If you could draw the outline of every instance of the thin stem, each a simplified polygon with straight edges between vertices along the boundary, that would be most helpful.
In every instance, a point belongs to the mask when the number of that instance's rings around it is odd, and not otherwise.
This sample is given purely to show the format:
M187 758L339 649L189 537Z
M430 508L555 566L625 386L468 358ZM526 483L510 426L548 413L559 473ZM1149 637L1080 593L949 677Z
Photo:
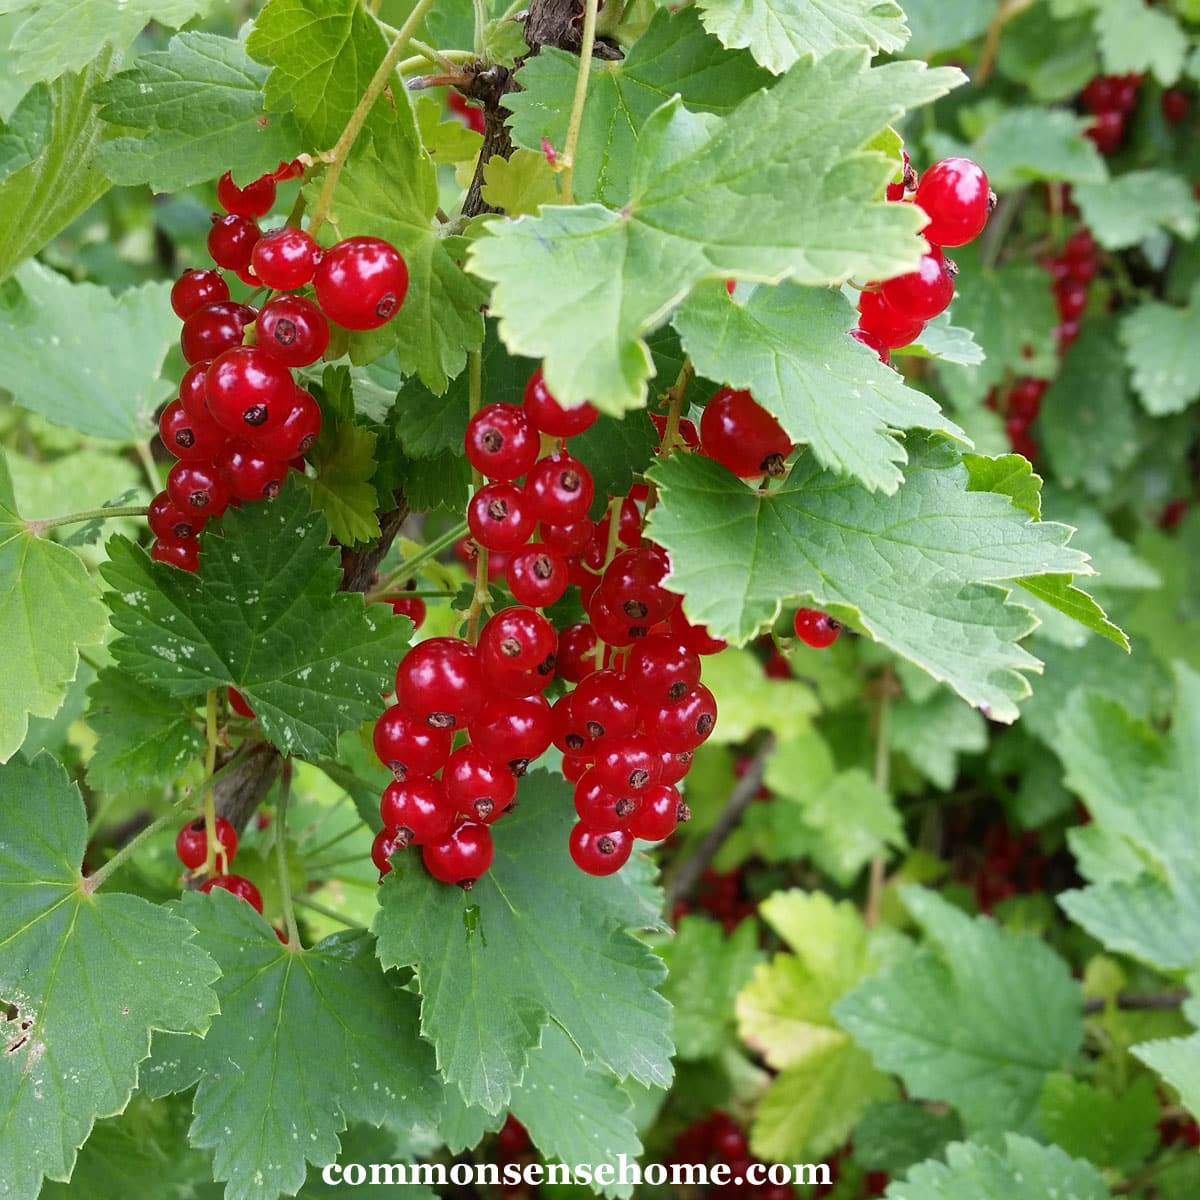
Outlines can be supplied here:
M480 59L484 57L486 45L486 27L489 19L488 12L487 0L473 0L474 16L474 40L475 56Z
M620 520L623 497L615 497L610 500L607 513L608 525L606 549L604 564L602 571L612 562L616 554L619 542ZM603 668L606 645L598 635L595 647L595 660L598 668Z
M101 508L81 511L50 518L30 519L25 522L25 526L32 534L39 535L47 530L62 526L98 519L139 516L148 514L148 506L129 505L117 507Z
M453 71L457 64L468 62L477 57L474 51L466 50L439 50L414 37L409 38L409 47L417 52L416 56L403 60L397 67L403 73L421 68L425 65L432 64L438 66L447 71Z
M296 896L293 902L299 906L314 911L351 929L358 929L362 927L335 910L306 897Z
M405 582L456 542L468 532L467 522L463 521L453 527L409 559L407 559L384 579L370 589L365 596L368 602L387 594L398 585Z
M162 489L162 482L157 465L154 461L148 441L138 441L135 445L136 452L145 472L148 481L153 491L158 494Z
M1115 1007L1121 1011L1168 1011L1180 1008L1189 998L1190 994L1187 989L1180 988L1156 993L1119 993L1115 998ZM1104 1012L1109 1002L1104 998L1092 998L1084 1001L1084 1013L1093 1014Z
M467 618L467 640L474 645L477 639L480 619L483 608L491 603L489 587L488 550L480 544L477 553L474 592ZM482 407L482 352L476 351L468 354L469 414L473 417ZM476 493L483 484L483 475L473 467L472 472L473 489Z
M660 456L666 457L680 441L679 431L686 392L695 374L695 370L690 357L685 357L676 381L668 391L668 411L663 435L660 444Z
M211 689L207 692L206 705L206 744L205 775L209 782L215 773L217 745L217 694L215 689ZM212 786L207 786L205 793L206 856L205 866L207 874L211 876L214 872L218 850L224 852L216 836L216 817L214 792Z
M586 0L578 71L574 96L562 158L563 164L561 194L563 204L573 204L572 183L575 155L581 131L594 46L598 6L598 0Z
M890 741L891 707L892 699L890 686L885 686L881 691L877 716L875 743L874 781L879 790L885 793L889 791L891 758ZM868 929L877 924L881 914L882 897L886 880L886 858L881 853L871 860L867 899L864 914L864 921Z
M989 78L996 61L1003 29L1006 24L1032 5L1033 0L1006 0L998 8L988 26L984 45L975 70L973 82L976 86L982 86Z
M284 759L281 770L279 795L275 823L275 839L277 866L282 905L289 946L300 948L300 940L296 920L289 873L286 843L287 831L286 821L292 775L292 764L290 759Z
M380 64L350 117L344 130L329 155L329 163L319 196L314 206L308 231L313 237L327 217L337 183L350 151L371 110L388 85L396 67L416 30L433 4L435 0L417 0L416 5L398 32L395 40Z

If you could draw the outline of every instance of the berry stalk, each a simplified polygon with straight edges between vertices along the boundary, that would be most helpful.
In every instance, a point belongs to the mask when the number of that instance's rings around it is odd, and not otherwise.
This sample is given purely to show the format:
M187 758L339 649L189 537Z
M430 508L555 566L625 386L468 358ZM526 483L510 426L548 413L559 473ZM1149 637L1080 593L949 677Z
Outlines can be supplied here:
M287 812L293 768L291 759L284 759L281 770L279 796L274 834L275 838L276 858L282 907L289 947L301 948L294 907L288 865L286 842L287 824Z
M598 7L598 0L586 0L585 4L579 65L574 96L562 158L563 167L562 171L561 198L563 204L573 204L572 183L575 155L581 130L594 47Z

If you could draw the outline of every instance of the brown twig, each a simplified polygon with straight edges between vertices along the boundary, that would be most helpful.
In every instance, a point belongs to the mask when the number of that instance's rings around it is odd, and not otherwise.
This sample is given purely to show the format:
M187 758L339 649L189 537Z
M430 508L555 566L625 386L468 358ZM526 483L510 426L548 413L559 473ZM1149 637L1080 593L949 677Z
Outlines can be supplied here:
M1119 993L1115 999L1115 1007L1121 1011L1168 1011L1180 1008L1189 998L1190 994L1187 989L1180 988L1154 993ZM1084 1002L1084 1014L1097 1014L1105 1011L1110 1001L1104 998L1091 998Z

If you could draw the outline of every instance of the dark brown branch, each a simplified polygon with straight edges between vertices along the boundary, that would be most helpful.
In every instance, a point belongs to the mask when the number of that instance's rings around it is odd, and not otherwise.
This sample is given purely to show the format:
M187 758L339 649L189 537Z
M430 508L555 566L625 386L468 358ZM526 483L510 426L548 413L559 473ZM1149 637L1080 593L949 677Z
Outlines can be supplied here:
M666 887L666 913L670 916L678 902L690 894L726 840L737 826L743 813L758 793L762 785L767 761L775 746L775 735L768 734L758 748L743 774L734 787L724 808L700 845L672 876Z
M1119 993L1115 1002L1119 1011L1167 1011L1179 1008L1191 995L1186 989L1181 988L1155 993ZM1095 998L1084 1001L1084 1013L1094 1014L1104 1012L1108 1002L1103 998Z
M390 511L380 515L380 537L363 548L355 550L345 549L342 554L343 578L340 590L366 592L374 581L379 565L386 556L410 511L407 499L401 490L392 496L396 506Z

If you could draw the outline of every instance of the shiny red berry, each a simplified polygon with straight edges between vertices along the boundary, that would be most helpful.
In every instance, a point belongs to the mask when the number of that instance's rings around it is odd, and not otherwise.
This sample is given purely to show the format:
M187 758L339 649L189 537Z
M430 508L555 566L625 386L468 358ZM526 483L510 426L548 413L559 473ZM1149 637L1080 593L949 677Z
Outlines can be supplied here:
M276 198L276 184L272 175L265 175L249 183L244 187L240 187L234 183L231 172L227 172L220 177L217 186L217 195L218 201L227 213L250 217L261 217L270 212Z
M192 870L200 868L207 860L207 828L205 819L201 817L184 825L177 835L176 844L177 855L184 866ZM217 815L214 828L215 837L219 846L217 863L226 869L237 853L238 843L237 832L229 821L223 817Z
M595 524L589 519L584 518L576 522L564 525L553 523L543 523L541 529L541 537L544 542L569 558L579 554L589 545L597 531Z
M866 291L861 294L859 301L859 328L889 349L898 348L909 345L923 332L925 321L910 317L892 308L883 298L879 292Z
M320 248L311 236L302 230L289 226L285 226L264 232L254 247L251 258L251 267L261 284L274 290L289 291L302 287L311 281L321 256Z
M397 313L404 301L408 285L408 272L404 258L390 243L376 237L353 237L340 242L324 252L314 274L313 283L317 301L329 319L347 329L368 330L380 327Z
M574 803L576 812L581 821L590 828L596 830L627 830L641 807L640 793L631 792L627 793L612 789L593 768L585 773L574 788Z
M255 440L260 433L282 424L296 402L296 388L289 369L264 350L256 346L242 346L228 350L214 361L208 370L205 384L207 405L215 421L230 432Z
M922 173L915 195L915 202L930 218L929 223L920 233L932 245L942 247L963 245L973 240L982 232L995 201L985 171L972 160L960 157L951 157L935 163Z
M496 762L507 763L517 776L523 774L530 763L541 756L551 745L553 721L549 704L541 695L524 697L501 697L487 701L469 724L470 740L482 754Z
M168 538L158 537L151 546L150 557L153 561L172 566L190 573L197 572L199 564L199 543L193 538Z
M385 827L376 834L371 847L371 859L379 872L381 879L393 870L390 857L407 847L408 842L399 830Z
M890 351L885 341L877 335L861 328L856 328L849 331L849 336L863 345L874 351L884 365L890 365Z
M205 522L205 518L189 516L175 506L166 492L160 492L151 502L148 513L148 524L151 530L158 538L179 541L195 538Z
M419 597L401 595L384 598L386 602L390 603L394 615L404 616L411 620L415 629L419 629L424 622L427 611L425 602Z
M701 668L699 657L682 645L673 637L661 635L647 638L636 643L630 652L625 669L629 682L647 699L659 704L668 704L681 700L700 682Z
M885 302L898 313L915 320L927 321L938 315L948 307L954 295L954 267L944 257L940 248L935 246L920 261L917 270L886 281L881 286L881 294Z
M793 622L796 635L810 647L822 649L832 645L837 639L843 627L837 620L825 613L815 609L803 607L797 610Z
M449 729L431 728L427 722L411 715L398 704L386 710L376 723L373 734L373 744L380 761L392 772L395 779L401 782L414 777L431 776L443 767L450 755L452 744L452 735Z
M668 706L648 707L643 710L643 720L650 737L663 749L677 752L697 749L711 734L717 722L717 705L711 691L700 683L681 700Z
M569 682L578 683L598 668L595 652L597 641L595 630L589 624L581 623L568 626L560 631L556 659L556 670L559 677Z
M225 874L213 877L202 884L198 890L202 893L208 894L214 889L225 890L246 901L259 913L263 913L263 902L260 892L250 880L237 875Z
M472 822L463 822L444 840L426 845L422 851L423 863L431 875L440 882L457 885L468 892L477 880L490 868L494 855L492 836L487 826Z
M159 418L159 433L164 447L176 458L188 461L211 461L222 447L228 434L206 413L195 415L187 413L180 401L175 400L165 408Z
M565 593L568 582L568 569L566 561L558 551L540 543L534 543L512 554L505 569L506 584L516 600L531 607L544 607L555 603Z
M489 758L475 745L468 744L461 747L450 756L442 775L447 796L453 809L469 819L487 824L492 823L510 809L514 802L517 790L517 778L506 763L498 763Z
M205 378L209 362L203 361L189 366L182 379L178 398L182 407L189 415L211 421L211 415L208 410L205 395Z
M256 310L248 305L227 301L209 304L193 313L185 321L179 338L184 357L191 364L211 361L228 349L242 345L245 327L255 320Z
M592 876L607 876L615 873L628 861L633 847L633 836L627 832L616 830L600 832L594 831L582 822L578 822L572 829L569 838L569 851L572 859L579 869Z
M554 655L557 647L557 635L552 624L542 615L527 607L516 606L502 610L489 619L480 632L478 647L481 662L486 672L534 670L543 664L548 656Z
M669 618L672 635L679 639L683 646L702 656L714 654L726 648L728 644L725 640L712 636L704 625L692 624L684 614L681 607L677 607L671 614Z
M470 501L467 512L468 526L478 544L489 550L511 552L525 545L533 531L536 521L532 505L525 491L512 483L496 482L481 487Z
M226 692L229 703L234 712L246 719L251 720L256 719L256 714L240 691L232 687L227 687Z
M242 438L232 437L225 442L215 459L216 465L232 496L237 500L254 501L275 498L288 471L287 463L277 462L266 457L252 444Z
M614 670L607 669L590 673L576 688L572 695L572 706L575 718L580 722L592 740L597 741L604 737L619 737L636 731L640 718L639 697L624 675Z
M291 407L281 423L254 432L253 441L263 453L276 460L290 463L295 459L307 454L319 436L322 426L322 415L319 405L305 389L295 388Z
M775 418L753 400L749 392L725 387L714 394L705 407L700 424L701 452L744 479L766 475L778 476L784 473L786 460L792 449L792 443Z
M230 499L227 487L214 463L180 461L173 466L168 474L166 487L167 493L175 507L186 515L206 518L220 515L228 505Z
M231 214L221 217L215 215L207 239L207 245L210 256L219 267L239 272L249 267L253 250L261 235L258 225L249 217Z
M558 438L565 438L581 434L593 425L599 415L598 411L586 402L576 407L568 408L559 403L545 384L540 366L530 378L524 392L525 410L536 428L545 433Z
M421 844L440 840L448 836L455 823L455 814L441 780L425 777L391 782L383 793L380 804L380 815L385 827L397 830L401 844Z
M406 710L435 729L448 730L465 726L481 707L485 693L483 676L478 655L474 647L457 638L439 637L420 643L408 652L396 672L396 697Z
M675 786L660 783L641 793L641 802L629 825L629 832L636 838L648 841L662 841L673 834L680 821L690 815Z
M472 467L491 480L510 481L526 474L538 459L541 439L523 407L495 402L483 408L470 419L465 436L466 456Z
M610 789L621 794L636 793L660 781L662 768L659 752L647 736L640 734L627 734L620 736L607 736L596 743L594 769L597 779Z
M566 452L559 452L537 462L528 472L524 489L535 519L549 524L568 525L586 518L594 495L594 486L591 474L581 462Z
M171 288L170 301L174 311L182 322L208 304L230 300L230 291L227 283L219 271L208 269L192 269L181 274Z
M302 367L315 363L326 351L329 341L329 326L326 317L313 302L301 296L278 296L266 304L259 313L256 324L257 344L288 367Z

